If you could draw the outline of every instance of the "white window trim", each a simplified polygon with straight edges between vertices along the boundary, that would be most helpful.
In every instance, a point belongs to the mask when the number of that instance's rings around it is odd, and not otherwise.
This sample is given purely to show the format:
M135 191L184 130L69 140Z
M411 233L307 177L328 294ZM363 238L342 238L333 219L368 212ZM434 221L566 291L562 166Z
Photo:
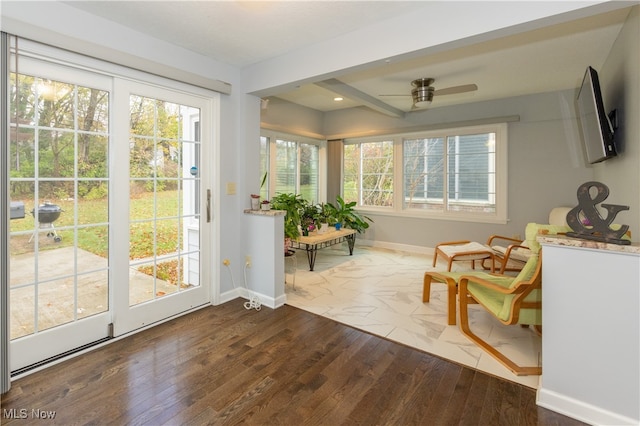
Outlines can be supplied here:
M393 207L358 206L357 210L363 213L389 216L419 218L426 218L439 220L506 224L508 220L507 212L508 200L508 123L491 124L406 133L399 133L381 136L349 139L344 141L344 145L389 140L393 140L394 146L393 160L394 164L394 188ZM477 134L478 133L496 133L496 212L492 214L477 214L466 212L436 212L404 208L404 195L403 140L410 139L440 137L459 135ZM343 194L343 182L341 182L341 194ZM341 166L344 167L344 158Z

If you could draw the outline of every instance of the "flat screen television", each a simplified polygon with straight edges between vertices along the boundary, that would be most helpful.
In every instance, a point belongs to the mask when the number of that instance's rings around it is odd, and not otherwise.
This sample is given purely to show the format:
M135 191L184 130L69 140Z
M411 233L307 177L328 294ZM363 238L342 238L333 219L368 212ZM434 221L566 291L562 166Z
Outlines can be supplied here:
M595 69L589 66L586 71L577 97L577 107L578 115L581 126L587 161L591 164L600 162L616 156L617 152L614 142L614 128L610 118L616 114L613 110L611 117L606 114L599 82L598 74Z

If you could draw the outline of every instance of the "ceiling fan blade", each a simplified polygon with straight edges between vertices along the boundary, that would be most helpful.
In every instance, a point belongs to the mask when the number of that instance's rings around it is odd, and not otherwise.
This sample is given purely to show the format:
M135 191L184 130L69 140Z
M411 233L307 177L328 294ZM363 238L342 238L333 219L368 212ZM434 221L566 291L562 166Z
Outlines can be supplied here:
M478 86L475 84L467 84L465 85L455 86L437 90L434 91L434 95L439 95L437 96L456 94L469 92L478 90ZM411 93L405 94L383 94L377 95L380 97L404 97L411 96Z
M455 94L468 92L477 90L478 86L475 84L467 84L465 85L455 86L442 89L438 90L435 90L434 95L437 96Z

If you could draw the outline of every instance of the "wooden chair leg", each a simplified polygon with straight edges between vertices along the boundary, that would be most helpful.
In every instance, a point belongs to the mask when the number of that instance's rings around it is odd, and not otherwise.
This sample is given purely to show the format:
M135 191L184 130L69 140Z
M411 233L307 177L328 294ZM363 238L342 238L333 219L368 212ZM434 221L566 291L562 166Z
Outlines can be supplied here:
M422 303L426 303L430 301L430 292L432 276L428 273L424 273L423 284L423 290Z
M438 280L436 281L447 285L447 308L448 312L447 317L448 325L456 325L456 310L457 282L453 279L445 276L445 281ZM428 303L430 300L430 296L431 284L433 280L432 273L426 272L423 279L423 294L422 299L423 303Z
M507 260L505 259L501 259L500 265L500 269L499 273L503 275L506 269L507 264Z
M450 272L452 267L453 257L452 257L448 259L448 267L447 271L449 271Z
M494 347L472 332L469 325L468 305L477 303L467 291L467 286L466 279L462 278L460 281L458 290L459 294L460 326L462 333L496 359L508 369L518 376L527 375L541 375L543 369L539 366L525 367L518 365L508 358Z
M457 285L456 281L451 278L447 278L447 283L448 290L447 288L448 298L448 325L456 325L456 305Z
M486 261L489 259L483 259L481 265L484 270L487 270L492 269L490 267L486 266ZM494 266L495 268L495 264L494 262Z

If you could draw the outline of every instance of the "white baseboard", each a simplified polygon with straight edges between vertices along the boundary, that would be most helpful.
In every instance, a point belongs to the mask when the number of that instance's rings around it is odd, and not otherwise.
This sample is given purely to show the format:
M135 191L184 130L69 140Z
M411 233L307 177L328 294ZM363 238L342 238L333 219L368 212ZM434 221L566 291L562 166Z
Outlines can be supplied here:
M414 253L423 254L433 256L434 252L434 248L421 246L417 246L404 244L392 243L380 241L361 239L356 239L356 249L359 244L370 247L378 248L382 248L392 250Z
M242 296L241 295L238 289L235 288L231 290L220 294L219 300L218 304L223 304L230 301Z
M536 403L537 405L589 424L598 425L639 425L639 419L633 419L566 396L543 388L537 390Z
M278 308L282 306L286 303L286 295L283 295L276 298L271 297L252 291L252 295L258 298L260 302L261 306L265 306L274 309ZM220 294L220 304L222 304L238 298L242 298L246 300L250 299L249 295L246 289L242 288L238 288L227 292Z

